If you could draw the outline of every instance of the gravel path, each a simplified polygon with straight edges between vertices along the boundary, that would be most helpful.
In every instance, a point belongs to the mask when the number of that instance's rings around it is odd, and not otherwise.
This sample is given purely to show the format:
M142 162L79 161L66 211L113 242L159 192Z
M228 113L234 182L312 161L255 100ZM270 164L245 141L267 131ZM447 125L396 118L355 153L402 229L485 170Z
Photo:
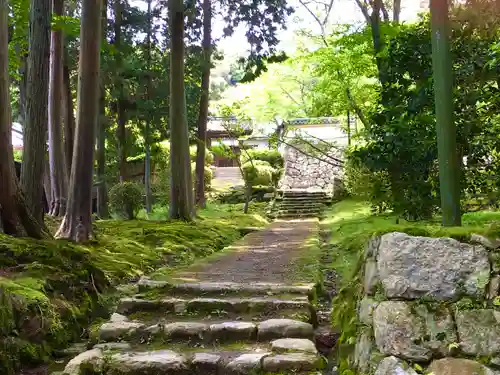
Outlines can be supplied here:
M215 258L209 260L201 264L194 265L174 275L174 279L190 281L203 281L249 283L255 282L272 283L288 283L293 282L293 266L294 261L304 255L304 247L307 240L312 236L317 236L319 229L319 221L315 219L303 219L305 220L275 221L262 231L251 233L232 246L232 250Z

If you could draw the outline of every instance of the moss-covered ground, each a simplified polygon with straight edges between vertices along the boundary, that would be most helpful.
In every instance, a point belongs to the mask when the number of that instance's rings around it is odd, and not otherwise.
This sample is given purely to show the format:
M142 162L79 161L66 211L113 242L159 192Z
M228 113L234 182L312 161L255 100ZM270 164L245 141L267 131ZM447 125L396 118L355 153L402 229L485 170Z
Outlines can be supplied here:
M116 294L115 286L132 281L159 268L173 269L217 252L243 236L242 227L253 227L266 225L266 220L260 214L263 210L262 205L252 204L252 211L247 215L243 215L241 205L210 205L207 209L199 211L195 223L169 222L163 219L167 211L156 210L149 220L120 221L114 220L96 222L97 240L84 246L60 240L39 241L25 238L14 238L0 234L0 375L14 374L21 366L34 365L48 361L54 350L65 347L68 343L88 336L87 328L92 321L107 314ZM49 227L57 228L58 222L47 218Z
M461 227L442 227L440 216L428 221L408 222L399 218L391 213L375 215L370 212L370 205L366 202L347 199L334 205L326 212L326 216L322 223L322 230L328 232L328 249L332 263L326 266L334 269L337 276L337 289L338 293L333 302L332 324L341 334L339 341L339 357L345 358L352 353L352 349L355 342L358 327L356 315L356 304L361 294L360 266L362 266L364 250L369 238L374 235L380 235L394 231L403 232L413 235L433 237L450 237L464 242L468 242L472 233L482 234L488 237L498 238L500 234L500 212L484 211L463 214ZM339 370L340 375L345 368L345 362L341 361Z

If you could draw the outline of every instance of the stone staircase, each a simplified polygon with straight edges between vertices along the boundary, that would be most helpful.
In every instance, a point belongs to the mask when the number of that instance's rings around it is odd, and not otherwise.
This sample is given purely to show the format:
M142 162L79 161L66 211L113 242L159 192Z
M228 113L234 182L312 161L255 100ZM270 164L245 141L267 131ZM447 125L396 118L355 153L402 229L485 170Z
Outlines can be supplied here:
M327 192L321 191L295 190L286 190L279 192L270 214L272 217L280 219L288 219L314 217L320 216L328 200Z
M316 298L315 284L291 285L263 283L239 284L230 282L174 283L143 278L134 286L135 290L129 296L120 300L115 314L95 331L87 351L72 359L67 365L63 373L70 375L114 375L118 374L135 375L165 374L172 375L295 374L318 374L325 365L324 357L318 352L324 342L313 302Z

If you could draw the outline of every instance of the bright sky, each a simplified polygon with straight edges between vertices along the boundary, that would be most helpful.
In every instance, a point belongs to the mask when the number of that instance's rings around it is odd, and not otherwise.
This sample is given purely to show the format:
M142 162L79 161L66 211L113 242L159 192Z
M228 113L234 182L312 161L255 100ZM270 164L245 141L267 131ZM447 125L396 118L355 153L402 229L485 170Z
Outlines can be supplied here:
M313 31L319 33L319 28L314 19L305 9L298 0L289 0L289 4L294 7L295 13L288 19L287 26L288 29L280 31L279 36L280 42L280 49L290 53L295 49L297 40L295 32L302 29L308 29ZM354 24L363 22L363 17L355 1L356 0L335 0L331 15L330 24ZM222 40L218 45L226 55L243 55L249 46L246 40L244 26L240 26L236 31L233 36ZM419 12L425 9L427 0L402 0L401 21L408 21L414 20ZM214 38L220 38L223 34L224 23L220 18L215 20L213 27L213 34ZM145 10L147 9L146 0L130 0L131 4L135 5ZM153 6L157 2L153 0Z

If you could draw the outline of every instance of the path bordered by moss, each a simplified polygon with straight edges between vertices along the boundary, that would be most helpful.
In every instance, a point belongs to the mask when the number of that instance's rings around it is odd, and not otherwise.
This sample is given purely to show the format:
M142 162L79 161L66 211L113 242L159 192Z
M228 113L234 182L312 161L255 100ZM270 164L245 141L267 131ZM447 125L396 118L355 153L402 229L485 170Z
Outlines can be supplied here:
M305 220L276 221L263 230L252 233L236 243L227 251L217 256L207 258L185 269L174 272L168 278L176 281L199 282L199 281L248 283L257 282L292 284L317 281L317 267L319 248L319 221L315 219L303 219ZM156 275L160 280L162 275Z
M11 237L0 234L0 375L11 375L22 366L33 365L46 362L56 349L63 348L70 342L84 338L87 334L86 329L92 320L108 313L108 308L113 299L114 286L132 281L161 267L164 271L188 264L217 252L239 239L245 232L239 229L248 226L261 226L267 223L261 216L254 214L246 215L227 207L217 207L206 211L201 211L199 219L193 223L137 220L133 221L102 221L97 224L98 242L82 246L59 240L42 241Z

